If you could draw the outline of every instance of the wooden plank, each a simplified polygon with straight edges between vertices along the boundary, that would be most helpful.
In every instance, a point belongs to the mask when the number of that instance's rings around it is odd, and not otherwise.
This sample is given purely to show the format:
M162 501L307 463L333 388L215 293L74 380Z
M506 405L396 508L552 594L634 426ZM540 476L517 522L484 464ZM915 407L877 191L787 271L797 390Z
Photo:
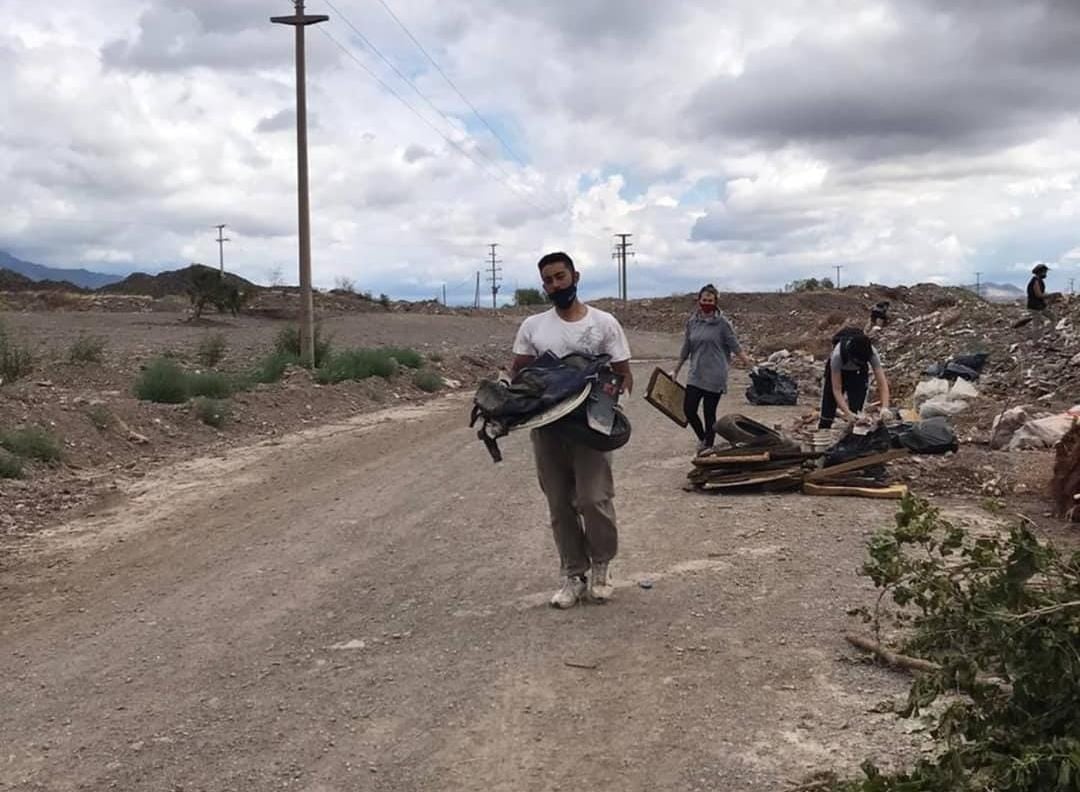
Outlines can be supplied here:
M807 481L803 485L803 494L817 496L832 496L859 497L875 499L898 500L908 493L908 486L901 484L880 488L872 488L822 485Z
M767 453L733 455L729 456L719 455L712 455L696 457L692 460L692 464L696 467L710 467L737 466L743 464L752 464L768 462L771 460L771 454Z
M858 471L871 466L884 463L908 456L910 452L906 449L892 449L886 452L858 458L854 460L834 466L822 468L811 472L807 477L807 481L823 481L847 473Z

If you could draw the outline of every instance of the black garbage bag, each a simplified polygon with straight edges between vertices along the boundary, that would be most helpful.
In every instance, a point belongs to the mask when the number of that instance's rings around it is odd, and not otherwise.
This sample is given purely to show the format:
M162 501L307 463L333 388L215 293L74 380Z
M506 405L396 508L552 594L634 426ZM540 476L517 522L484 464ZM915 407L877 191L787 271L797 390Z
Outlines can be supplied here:
M770 368L755 368L750 371L751 384L747 389L745 394L748 402L754 405L785 406L797 405L798 401L798 384L789 376Z
M963 366L977 373L981 374L982 371L990 357L989 353L982 352L970 355L963 355L954 357L948 362Z
M957 451L959 446L958 437L946 417L934 417L915 423L903 425L895 437L900 446L908 449L915 454L943 454Z
M979 379L979 372L967 366L950 360L944 367L944 372L942 376L946 379L951 381L959 378L970 381L975 381Z
M892 439L888 429L882 425L875 430L865 435L857 435L850 431L835 444L827 450L824 459L824 467L829 467L851 461L855 459L889 451L893 446Z

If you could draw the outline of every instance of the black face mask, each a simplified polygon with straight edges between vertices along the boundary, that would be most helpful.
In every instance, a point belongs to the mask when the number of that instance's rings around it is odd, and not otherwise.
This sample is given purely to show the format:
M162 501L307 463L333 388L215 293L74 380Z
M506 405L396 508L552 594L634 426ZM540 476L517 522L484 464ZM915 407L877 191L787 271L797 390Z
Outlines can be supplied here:
M555 305L557 309L566 310L573 304L577 297L577 287L576 284L548 294L549 300Z

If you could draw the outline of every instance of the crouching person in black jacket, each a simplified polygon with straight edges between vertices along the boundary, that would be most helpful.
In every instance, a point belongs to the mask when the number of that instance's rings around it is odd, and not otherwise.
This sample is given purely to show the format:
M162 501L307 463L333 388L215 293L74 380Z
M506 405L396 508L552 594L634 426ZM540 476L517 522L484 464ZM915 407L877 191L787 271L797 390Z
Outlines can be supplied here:
M540 486L548 501L552 529L561 560L562 586L551 599L552 607L569 609L586 597L603 603L613 593L607 568L618 548L611 455L569 439L554 426L533 430L532 437ZM547 351L561 357L574 353L611 356L613 370L623 377L623 391L629 393L633 387L628 340L614 316L585 304L576 297L579 276L569 255L557 251L541 258L538 264L545 292L555 308L526 319L519 329L513 348L515 374Z
M869 390L869 376L872 368L877 383L882 411L890 408L890 393L889 384L881 364L880 358L869 337L860 330L855 329L848 331L843 331L833 338L834 346L825 367L822 402L819 429L831 428L838 410L845 419L853 422L865 404Z

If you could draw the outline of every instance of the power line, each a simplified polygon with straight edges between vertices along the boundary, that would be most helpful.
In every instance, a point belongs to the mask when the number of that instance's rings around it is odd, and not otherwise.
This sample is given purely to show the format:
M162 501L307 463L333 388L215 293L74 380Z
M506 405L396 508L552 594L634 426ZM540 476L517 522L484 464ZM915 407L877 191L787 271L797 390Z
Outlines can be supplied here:
M504 147L514 160L524 167L528 166L504 138L498 133L457 86L412 33L402 20L398 17L385 0L378 0L381 5L443 78L447 83L470 109L476 117Z
M323 28L316 29L329 39L348 57L384 89L400 102L444 140L461 154L471 161L486 174L497 181L516 197L524 201L542 213L547 213L551 211L535 203L526 195L517 190L514 186L491 171L481 162L476 159L471 153L445 134L429 119L420 112L417 108L383 80L349 49Z
M404 73L368 39L346 15L336 7L332 0L323 0L324 3L338 15L368 49L369 49L380 59L430 107L441 116L448 126L456 132L458 128L454 121L442 110ZM502 172L507 179L512 178L510 174L497 162L488 157L482 150L477 149L477 153L487 161Z

